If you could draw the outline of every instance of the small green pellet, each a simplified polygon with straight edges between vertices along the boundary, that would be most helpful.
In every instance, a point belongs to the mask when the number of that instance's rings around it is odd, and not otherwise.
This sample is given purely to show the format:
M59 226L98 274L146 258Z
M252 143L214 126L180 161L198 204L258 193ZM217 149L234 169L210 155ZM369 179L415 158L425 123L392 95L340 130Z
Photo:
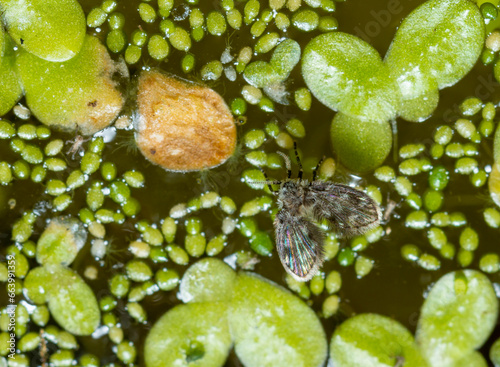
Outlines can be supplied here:
M290 26L291 22L287 15L281 12L278 12L275 17L275 21L276 27L282 31L287 31ZM321 21L320 19L320 23L321 25Z
M100 208L102 209L97 210L95 214L95 218L101 223L105 224L114 222L114 213L112 210L108 209Z
M465 116L472 116L478 113L483 108L483 104L481 100L475 97L471 97L464 100L459 107L461 113Z
M434 214L433 214L431 218L431 224L434 225L438 227L445 227L450 225L450 217L448 213L444 212L439 212Z
M401 254L403 258L404 259L411 262L417 262L420 257L420 250L416 245L410 244L405 244L405 245L401 247Z
M26 144L24 148L22 149L21 153L21 157L27 162L31 164L38 164L42 163L43 159L43 154L39 147L30 144Z
M181 61L181 67L184 73L189 73L194 69L195 65L195 60L194 55L190 54L191 53L186 53L183 57Z
M191 28L195 28L204 26L204 21L205 21L203 12L198 8L193 8L190 13L189 16L189 23Z
M136 64L140 59L142 54L142 52L141 48L135 45L128 45L125 51L125 53L124 57L126 62L130 65Z
M135 346L133 342L128 342L124 341L120 343L119 343L117 347L116 354L119 360L123 362L125 364L130 364L134 363L136 358L137 352ZM140 318L145 320L145 316L143 317ZM129 310L129 314L131 312L130 308ZM133 317L136 318L137 320L137 317Z
M455 123L455 128L458 133L463 137L467 139L471 138L476 131L476 128L474 124L470 120L466 119L458 119Z
M50 318L50 313L47 306L45 305L37 305L37 307L35 308L31 314L31 320L37 325L41 327L42 327L46 326Z
M95 172L99 169L101 162L101 156L96 153L89 151L84 154L84 155L81 160L80 169L81 167L82 172L89 175Z
M190 35L187 31L180 27L176 27L173 33L170 35L169 40L171 45L176 49L185 52L189 51L191 47L191 40Z
M134 46L141 47L145 45L147 40L147 33L143 30L141 29L137 29L132 32L131 41Z
M430 171L429 178L429 186L435 190L444 190L446 187L449 181L449 174L447 170L442 166L436 166Z
M374 171L374 176L379 180L383 182L390 182L392 181L397 177L393 168L388 166L381 166Z
M495 105L491 102L487 102L483 108L482 113L482 118L486 120L493 121L493 120L495 117L496 113L496 109Z
M102 190L102 185L99 181L94 181L91 185L87 192L86 198L86 202L90 209L94 211L98 210L103 204L104 202L105 196Z
M339 309L340 304L340 300L339 296L335 295L331 295L324 300L322 307L322 314L324 318L328 318L331 317L337 313Z
M46 187L46 193L53 196L57 196L63 194L67 189L67 188L64 182L60 180L54 179L52 179L47 182Z
M170 13L174 6L174 0L158 0L158 3L159 13L161 16L166 18L169 17Z
M479 129L479 133L485 137L489 137L493 134L495 127L495 125L493 121L489 120L482 120L479 124L478 131Z
M51 141L45 146L44 151L45 155L52 157L58 155L62 150L64 146L64 142L60 139L55 139Z
M462 212L453 212L449 214L450 224L451 226L456 227L461 227L466 225L467 224L467 220L465 216Z
M134 259L127 262L125 266L126 273L128 278L133 281L138 282L143 282L151 279L153 274L150 267L143 261L138 259Z
M117 169L115 164L111 162L106 162L101 165L100 169L102 178L107 181L111 181L115 179L117 174Z
M13 125L9 121L5 120L0 120L0 139L9 139L13 137L16 133L16 131Z
M356 255L354 251L350 248L349 247L345 247L340 250L337 256L337 259L340 265L346 267L351 265L354 263Z
M24 161L18 160L13 164L12 169L13 172L15 177L22 180L24 179L28 179L30 177L30 173L31 171L29 165Z
M176 288L180 281L179 274L175 270L169 269L164 268L157 271L155 275L155 279L156 283L160 289L164 291L168 291L172 290Z
M26 145L24 141L18 138L14 138L10 140L10 146L13 152L17 153L21 153L25 146Z
M479 244L479 239L478 235L476 231L470 227L465 227L462 231L459 238L459 243L461 248L468 251L475 251L477 248Z
M147 315L145 310L144 309L139 303L135 302L130 302L126 304L126 308L130 316L135 320L140 323L145 323L147 319Z
M482 15L485 20L494 20L497 18L498 14L498 10L496 6L490 2L485 2L481 4L480 9Z
M405 225L410 228L417 229L422 229L428 226L428 220L427 213L421 210L417 210L419 211L414 211L408 214L405 221Z
M263 130L257 129L259 130L252 130L246 133L243 138L245 146L250 149L256 149L260 147L265 141L266 139L265 134Z
M360 279L364 277L370 273L373 268L374 264L374 261L364 256L358 256L356 259L354 267L355 267L355 271L358 279Z
M176 27L174 22L172 20L168 19L165 19L160 22L160 26L159 27L161 32L167 37L168 37L174 32L175 28Z
M110 191L109 192L109 196L115 203L120 204L125 204L129 199L131 195L130 189L127 185L127 184L121 181L116 180L111 183L109 187Z
M226 30L226 21L224 17L221 13L216 11L213 11L209 13L207 17L206 22L207 29L209 33L215 36L221 36ZM254 0L251 0L248 2L252 1Z
M193 28L191 31L191 35L194 41L199 42L203 39L205 35L205 31L203 27L196 27L198 28Z
M445 154L450 157L453 158L460 158L464 156L464 148L462 144L458 143L451 143L445 147Z
M77 170L72 171L69 175L66 181L66 186L67 184L68 189L73 190L84 185L86 181L86 177L84 173L81 171L77 169Z
M258 254L262 256L271 256L274 245L268 233L260 231L258 231L250 237L249 242L250 248Z
M122 29L115 29L110 31L107 35L106 40L106 44L111 52L116 53L118 53L122 51L126 44L126 36Z
M311 279L309 286L312 294L318 296L316 295L320 295L323 291L325 287L325 284L324 273L320 272Z
M454 258L456 253L456 249L454 245L450 243L446 243L440 250L440 255L445 259L446 259L450 260Z
M479 262L479 267L483 272L491 274L494 273L498 272L500 269L500 260L499 255L494 253L490 253L482 256Z
M405 197L409 195L413 190L412 184L409 180L409 179L403 176L399 176L395 179L394 186L396 190L401 196Z
M444 199L444 196L442 192L438 190L430 189L425 192L423 197L424 205L424 206L430 213L438 211L441 207L443 203Z
M46 159L44 162L44 167L48 170L54 172L61 172L67 169L67 165L66 161L60 158L51 157L51 158Z
M441 158L443 156L445 148L441 145L436 143L433 143L431 147L430 153L432 157L432 158L436 160Z
M193 257L199 257L203 255L205 251L206 247L206 239L204 235L202 234L188 234L185 238L185 248L188 254Z
M267 27L267 23L261 20L257 20L256 22L252 24L250 31L251 35L255 38L260 37L265 31Z
M207 243L206 248L206 254L209 256L215 256L219 254L224 248L227 244L225 235L220 234L214 237Z
M125 23L125 18L124 14L118 12L114 12L109 15L108 22L110 29L114 30L118 30L123 28Z
M161 229L163 235L167 243L170 243L174 241L176 232L177 230L177 225L174 219L170 217L166 217L168 218L165 218L162 224Z
M170 49L168 42L162 36L158 34L153 34L149 40L147 47L149 55L155 60L160 61L164 59L169 55Z
M167 247L168 254L170 258L175 264L182 265L187 265L189 262L189 257L186 251L177 245L171 244Z
M426 270L433 271L439 270L440 266L441 268L441 263L439 259L432 255L427 253L423 253L423 255L422 253L417 261L416 261L419 266Z
M485 221L489 227L494 228L499 228L500 226L500 212L495 208L488 208L484 210L483 215Z
M468 267L472 262L474 257L474 253L470 251L466 250L464 250L460 248L457 256L457 260L460 266L464 268Z
M12 181L13 177L11 169L8 163L6 162L0 162L0 184L3 185L7 185Z
M423 152L425 148L423 144L408 144L400 148L399 153L400 158L405 159L413 158Z
M337 19L331 16L323 16L319 18L319 22L318 27L320 31L325 32L329 32L337 30L339 26Z
M419 174L421 171L421 166L419 160L414 158L409 159L405 160L404 161L400 163L399 168L400 173L404 175L410 176Z
M295 118L291 118L293 119L288 120L285 126L286 130L293 136L297 138L304 138L306 134L305 129L303 123L299 120Z
M260 10L260 2L257 0L248 0L244 7L244 20L247 25L253 22L257 16Z
M243 17L241 13L238 9L231 9L226 12L226 18L227 22L232 29L238 30L242 27Z
M421 209L423 204L422 201L421 197L416 193L414 191L407 196L405 200L406 202L412 209L419 210Z
M280 38L279 34L276 32L270 32L260 37L257 41L254 47L254 51L258 54L262 54L266 53L270 51L277 46L278 42L279 42Z
M36 130L36 126L32 124L24 124L19 127L17 131L17 135L22 139L27 140L32 140L36 138L37 138Z
M318 27L319 23L319 17L317 13L312 10L306 9L300 11L293 14L292 19L292 24L295 28L304 32L309 32L314 30Z
M222 63L218 60L212 60L205 64L202 68L200 72L201 76L203 80L216 80L220 79L221 76L223 71L223 67Z
M435 227L431 227L427 233L427 237L432 247L438 250L439 250L444 246L447 244L447 237L443 230L440 230L442 229Z
M442 125L437 128L434 134L434 140L437 144L444 145L448 145L451 140L453 136L453 131L451 127L444 125Z
M325 282L325 287L329 295L330 294L337 293L340 289L342 285L342 280L341 276L339 272L334 270L329 273L326 277Z
M312 101L312 96L308 88L303 87L296 90L294 93L295 102L300 109L304 111L308 111L310 109Z
M139 15L142 20L147 23L153 23L156 19L156 13L154 8L150 5L146 3L143 2L139 4L138 9Z
M478 163L476 159L468 157L464 157L459 159L455 162L455 172L465 175L471 174L477 171L478 167Z
M133 188L140 188L144 186L145 180L144 176L141 172L134 170L130 170L132 171L127 171L123 174L123 178L127 184L129 186Z

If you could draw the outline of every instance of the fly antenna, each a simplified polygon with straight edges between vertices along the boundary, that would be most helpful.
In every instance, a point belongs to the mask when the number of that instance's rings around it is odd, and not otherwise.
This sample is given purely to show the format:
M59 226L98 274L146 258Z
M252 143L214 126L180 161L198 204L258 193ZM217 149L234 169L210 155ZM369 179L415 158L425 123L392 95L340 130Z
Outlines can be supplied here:
M294 140L294 150L296 158L299 168L298 176L299 180L301 180L303 175L303 169L298 152L297 148L297 144Z
M284 159L287 171L287 176L290 180L292 172L291 169L291 163L289 157L284 153L280 151L276 152Z

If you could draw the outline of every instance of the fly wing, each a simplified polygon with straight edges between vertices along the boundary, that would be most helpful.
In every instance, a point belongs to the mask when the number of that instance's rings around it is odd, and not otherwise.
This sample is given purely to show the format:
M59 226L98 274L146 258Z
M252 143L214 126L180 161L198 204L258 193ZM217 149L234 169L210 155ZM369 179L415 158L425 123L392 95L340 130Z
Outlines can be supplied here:
M381 210L377 203L369 196L361 191L346 185L335 184L328 182L316 181L311 183L310 188L307 192L305 200L312 208L312 214L318 220L326 218L331 224L334 230L343 236L354 236L365 232L377 226L381 219Z
M277 249L280 259L286 271L299 281L308 281L315 275L318 269L322 264L324 256L323 249L323 236L319 228L309 221L301 217L293 216L286 212L280 211L276 216L274 224Z

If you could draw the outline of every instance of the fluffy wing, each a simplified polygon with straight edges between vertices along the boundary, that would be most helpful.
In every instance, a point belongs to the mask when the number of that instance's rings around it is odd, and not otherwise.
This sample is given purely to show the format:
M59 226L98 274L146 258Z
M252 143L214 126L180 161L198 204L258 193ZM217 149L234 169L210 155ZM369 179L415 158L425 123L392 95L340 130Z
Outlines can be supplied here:
M299 281L308 281L316 274L318 269L322 264L324 256L323 251L323 236L321 231L315 225L304 218L293 216L286 212L280 211L276 216L274 224L277 249L280 259L286 271Z
M310 189L306 193L305 201L309 204L312 209L313 216L318 220L326 218L331 224L334 230L343 236L354 236L365 232L377 226L381 219L381 211L379 206L373 199L363 192L354 188L345 185L335 184L328 182L316 181L311 183Z

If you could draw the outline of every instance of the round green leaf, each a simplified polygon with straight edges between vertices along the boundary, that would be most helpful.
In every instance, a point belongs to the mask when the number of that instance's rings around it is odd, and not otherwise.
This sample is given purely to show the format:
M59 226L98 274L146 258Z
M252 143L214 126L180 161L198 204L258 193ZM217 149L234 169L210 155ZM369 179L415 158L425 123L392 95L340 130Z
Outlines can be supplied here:
M86 25L85 16L79 3L75 0L1 0L0 9L4 12L3 17L10 35L15 41L19 45L29 52L47 61L59 62L68 60L77 55L83 44L86 31Z
M270 63L263 61L256 61L251 63L246 67L243 75L246 81L254 87L261 88L278 83L282 80L280 75L273 67Z
M113 75L122 72L121 64L115 64L111 59L106 49L95 36L87 36L81 51L77 56L70 60L62 63L47 62L27 52L20 52L17 58L17 66L20 73L25 90L27 104L35 116L43 123L66 130L78 130L84 134L92 134L106 127L113 121L120 111L124 102L124 98L120 92Z
M308 43L304 51L302 59L302 74L308 87L316 98L331 109L365 121L387 121L395 117L400 98L398 89L395 82L390 78L388 70L382 61L377 51L363 40L352 35L340 32L321 34Z
M237 274L224 262L215 258L206 258L194 263L184 274L180 286L180 298L184 303L191 302L211 302L230 301L232 294L233 284Z
M81 248L86 244L87 233L81 221L71 218L61 218L52 219L38 240L36 251L36 258L39 264L53 264L70 265L73 261Z
M405 18L398 30L386 56L387 63L399 70L399 84L404 93L404 83L411 82L411 77L422 73L424 79L429 77L425 74L433 76L438 85L439 89L453 85L469 72L476 62L482 50L485 38L484 21L478 8L471 0L430 0L421 5Z
M232 344L229 328L226 316L228 306L224 303L207 303L181 304L171 309L158 320L147 336L144 349L145 363L147 367L162 367L173 366L182 367L187 366L219 367L223 366Z
M327 346L324 330L314 311L294 295L272 283L255 275L242 273L237 276L234 288L229 317L231 328L235 342L235 352L242 363L247 367L318 367L323 365L326 358Z
M337 113L332 122L330 134L331 132L332 145L343 165L352 170L359 172L363 172L371 170L381 165L391 150L392 144L392 130L390 124L386 121L377 122L369 121L364 121L341 113Z
M270 64L279 75L282 80L286 79L290 73L300 60L301 53L301 49L299 43L291 39L286 39L277 46L271 57Z
M100 321L100 312L96 297L91 289L79 275L74 270L58 265L48 265L44 267L48 272L50 280L47 286L48 294L48 306L52 316L60 326L69 332L75 335L91 335L99 325Z
M21 97L23 92L21 86L20 79L15 67L15 54L13 48L13 43L7 35L4 35L3 50L3 56L1 55L2 45L0 40L0 116L5 114L11 110L12 108ZM0 39L2 38L3 31L0 30Z
M431 365L442 366L447 366L459 361L476 349L482 346L491 333L496 323L498 311L498 301L491 283L487 277L478 271L470 270L447 273L432 288L422 307L416 335L416 341L420 346L422 353Z
M398 366L403 361L405 367L423 367L427 366L414 342L412 334L400 323L387 317L375 314L360 314L342 323L335 331L330 344L330 362L331 366L354 367L389 367Z

